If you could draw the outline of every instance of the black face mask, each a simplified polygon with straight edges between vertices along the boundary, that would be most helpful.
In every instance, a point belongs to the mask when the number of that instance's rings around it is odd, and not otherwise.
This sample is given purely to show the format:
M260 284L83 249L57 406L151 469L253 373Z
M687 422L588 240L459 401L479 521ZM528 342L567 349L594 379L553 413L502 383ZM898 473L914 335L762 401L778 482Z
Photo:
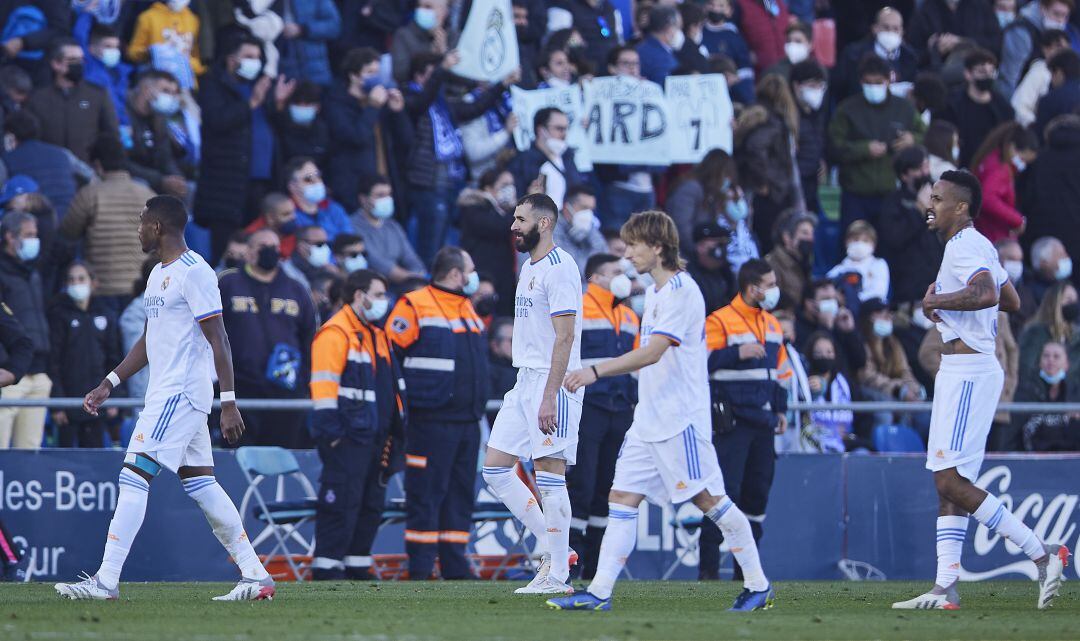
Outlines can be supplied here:
M223 263L226 269L235 269L240 268L244 266L245 262L242 258L228 256L224 258Z
M262 271L271 271L278 266L280 259L280 253L277 247L269 246L263 246L258 251L256 264Z
M477 300L474 304L474 308L477 314L482 317L494 315L498 297L494 295L489 296L485 296Z
M1075 323L1079 317L1080 319L1080 303L1074 302L1063 305L1061 309L1062 315L1065 320L1070 323Z
M71 82L76 83L83 79L84 71L84 64L80 62L78 63L69 63L64 76Z
M810 360L810 373L816 375L822 375L827 374L833 371L835 367L835 358L813 357Z
M802 262L807 265L811 263L813 256L814 242L811 240L802 240L797 243L797 248Z
M993 89L995 81L993 78L979 78L972 81L976 89L982 92L990 91Z
M729 18L728 14L718 11L709 11L707 14L707 18L709 22L714 23L726 22Z

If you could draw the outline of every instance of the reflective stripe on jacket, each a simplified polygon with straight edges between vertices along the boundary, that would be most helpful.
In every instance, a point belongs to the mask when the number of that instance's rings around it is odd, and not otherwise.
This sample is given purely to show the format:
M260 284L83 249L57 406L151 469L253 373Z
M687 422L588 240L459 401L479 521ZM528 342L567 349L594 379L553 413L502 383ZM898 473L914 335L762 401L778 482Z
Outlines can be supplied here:
M622 304L616 305L613 293L590 282L584 295L581 342L581 366L587 368L600 362L625 354L638 346L639 336L639 321L635 313L628 307ZM584 401L610 411L619 411L631 409L637 401L637 381L628 374L602 378L586 388Z

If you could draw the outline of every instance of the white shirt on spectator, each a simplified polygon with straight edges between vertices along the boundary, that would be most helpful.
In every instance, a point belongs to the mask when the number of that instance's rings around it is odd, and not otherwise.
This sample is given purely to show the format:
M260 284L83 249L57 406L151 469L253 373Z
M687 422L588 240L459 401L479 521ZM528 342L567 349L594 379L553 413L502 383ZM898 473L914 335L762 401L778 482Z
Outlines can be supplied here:
M863 301L877 298L887 302L890 284L890 274L888 266L885 260L872 255L859 261L846 257L837 265L832 268L827 274L828 278L834 279L841 274L855 272L861 274L862 284L859 299Z
M1033 61L1028 71L1018 85L1011 98L1011 104L1015 112L1015 120L1026 128L1036 121L1038 101L1050 90L1052 75L1045 60L1038 59Z

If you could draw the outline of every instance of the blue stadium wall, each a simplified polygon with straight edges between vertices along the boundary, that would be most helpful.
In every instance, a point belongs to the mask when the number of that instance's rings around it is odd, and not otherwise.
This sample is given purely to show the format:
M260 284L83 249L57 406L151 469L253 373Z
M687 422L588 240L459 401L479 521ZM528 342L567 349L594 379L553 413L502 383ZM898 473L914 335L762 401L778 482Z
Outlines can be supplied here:
M931 477L920 456L781 455L763 532L762 553L766 571L775 579L843 579L837 563L843 558L869 563L891 579L931 579L935 562L934 533L937 501ZM0 520L30 549L33 580L72 579L80 571L93 572L99 565L103 543L115 501L122 453L113 451L44 450L39 452L0 451ZM147 517L124 570L126 581L195 580L230 580L237 575L194 502L187 498L176 478L166 471L152 486ZM979 480L1044 538L1080 549L1080 455L1002 455L988 457ZM697 514L690 504L664 508L645 504L639 524L638 546L628 567L636 579L656 579L676 563L673 579L696 579L696 554L675 561L697 535L672 527L673 518ZM1017 549L973 522L964 549L962 577L968 580L1032 578L1032 567ZM218 478L230 495L243 505L249 535L255 540L265 528L251 517L254 502L232 452L220 451L215 454ZM501 553L512 540L510 522L482 526L475 547L484 554ZM402 525L384 527L376 543L376 553L402 553ZM296 453L307 476L317 483L319 463L313 452ZM261 552L269 551L272 539L258 545ZM1075 564L1067 570L1070 579L1078 576Z

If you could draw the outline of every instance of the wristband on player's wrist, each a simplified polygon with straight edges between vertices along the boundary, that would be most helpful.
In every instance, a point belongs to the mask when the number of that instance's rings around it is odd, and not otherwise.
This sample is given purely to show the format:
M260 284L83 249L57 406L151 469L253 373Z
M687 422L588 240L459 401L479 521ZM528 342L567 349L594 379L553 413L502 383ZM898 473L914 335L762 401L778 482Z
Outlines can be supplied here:
M591 365L590 367L593 373L595 378L598 380L600 377L599 373L596 366L595 365Z
M236 399L235 392L233 391L221 391L219 397L220 403L228 403L230 402L235 403Z
M114 371L110 371L105 378L105 380L108 380L112 386L114 388L118 387L122 382L118 375Z

